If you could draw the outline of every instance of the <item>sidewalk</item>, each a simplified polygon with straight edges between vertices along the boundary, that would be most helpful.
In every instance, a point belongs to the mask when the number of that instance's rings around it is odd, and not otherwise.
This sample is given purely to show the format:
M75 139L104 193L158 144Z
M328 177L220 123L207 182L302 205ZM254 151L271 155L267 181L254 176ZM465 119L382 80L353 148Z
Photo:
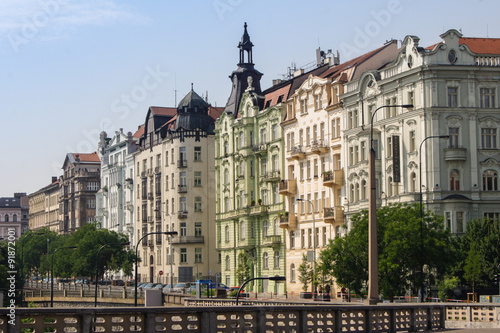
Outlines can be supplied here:
M471 329L448 329L440 330L440 332L460 333L467 333L471 332L484 333L500 333L500 328L492 329L484 328L486 329L475 329L469 328Z

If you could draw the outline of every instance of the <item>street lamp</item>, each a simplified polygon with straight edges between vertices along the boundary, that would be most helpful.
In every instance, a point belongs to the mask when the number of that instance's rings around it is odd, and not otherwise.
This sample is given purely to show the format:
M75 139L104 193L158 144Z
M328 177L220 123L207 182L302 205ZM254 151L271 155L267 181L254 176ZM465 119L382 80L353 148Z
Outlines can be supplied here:
M369 162L369 184L370 188L369 199L369 238L368 242L369 252L369 268L368 291L368 295L367 304L376 304L378 301L379 288L378 287L378 261L377 238L376 200L375 164L375 151L373 147L373 125L374 117L377 111L383 108L394 107L413 108L413 104L405 104L401 105L384 105L377 108L371 115L370 145Z
M277 275L273 277L255 277L248 280L243 283L240 287L237 293L236 298L236 305L238 305L239 296L240 294L244 289L243 289L246 284L254 280L269 280L277 282L287 281L285 276L279 276Z
M95 298L94 307L97 307L97 301L98 287L98 283L99 279L98 278L99 258L100 251L105 247L109 245L119 245L121 246L128 245L131 243L129 242L125 242L121 243L108 243L101 246L97 253L96 258L96 269L95 288Z
M135 254L136 254L135 269L135 305L137 308L137 301L138 299L137 294L137 290L138 280L137 282L138 276L138 268L137 270L138 262L138 247L141 241L146 237L153 234L163 234L173 236L177 235L179 233L176 231L169 231L165 232L151 232L144 235L139 239L136 245L136 249ZM172 260L171 262L171 273L172 271ZM172 278L171 276L171 280L172 282Z
M310 201L311 200L298 198L296 201L304 202L307 201L312 207L313 227L313 282L313 286L314 294L316 294L316 283L315 285L316 278L316 274L315 276L316 270L316 238L315 217L315 209L314 204Z
M419 299L420 303L424 301L424 294L423 289L424 281L423 277L424 255L423 229L423 205L422 182L422 147L426 140L431 139L449 139L450 135L437 135L433 136L429 136L425 138L421 143L419 147L419 180L420 184L419 195L420 222L420 227L421 257L420 255L421 261L421 275Z
M51 290L50 297L51 295L50 307L53 307L53 289L54 275L53 271L54 261L54 255L58 250L63 249L75 249L78 247L74 246L70 246L68 247L64 247L58 248L54 250L51 256Z

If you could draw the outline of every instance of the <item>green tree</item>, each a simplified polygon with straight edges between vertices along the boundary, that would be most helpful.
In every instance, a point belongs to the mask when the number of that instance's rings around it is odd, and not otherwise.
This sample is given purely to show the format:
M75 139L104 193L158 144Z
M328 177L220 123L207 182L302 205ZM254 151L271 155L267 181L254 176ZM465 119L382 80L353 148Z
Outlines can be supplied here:
M382 207L377 209L377 223L379 274L379 289L384 297L392 300L392 296L404 294L408 289L416 291L418 286L424 281L428 284L435 285L438 276L444 274L449 265L453 263L453 257L449 247L451 242L449 231L444 228L442 218L428 212L424 213L424 223L421 224L419 205L396 204ZM368 212L364 211L354 215L352 219L353 227L343 239L336 240L330 243L321 256L321 266L335 277L339 285L348 287L358 293L365 287L368 276L368 253L367 249L368 239ZM417 274L423 265L425 268L423 274Z
M22 235L18 241L18 244L25 244L18 248L21 249L25 252L21 254L22 260L23 273L27 276L31 273L39 273L43 274L46 273L46 266L42 271L41 269L42 263L47 256L48 246L50 243L55 241L58 237L57 233L46 228L41 228L41 229L34 231L29 230Z
M307 262L307 257L304 253L303 257L302 262L298 269L299 275L299 280L303 285L302 289L305 293L308 289L309 283L313 282L313 271L311 265Z
M238 259L238 263L236 272L236 276L238 283L240 286L251 277L251 271L249 263L250 258L249 253L243 250L239 252Z
M455 276L445 276L444 278L440 279L438 286L438 296L440 300L444 302L445 301L450 298L453 297L453 293L454 289L458 286L459 282L459 278Z

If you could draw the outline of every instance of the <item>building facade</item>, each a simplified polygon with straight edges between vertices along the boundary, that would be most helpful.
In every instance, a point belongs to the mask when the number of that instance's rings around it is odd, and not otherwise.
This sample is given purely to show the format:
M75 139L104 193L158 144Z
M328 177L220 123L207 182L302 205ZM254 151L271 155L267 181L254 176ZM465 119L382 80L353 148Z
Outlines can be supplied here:
M347 172L347 190L349 200L347 218L359 211L368 207L367 173L368 163L362 156L368 156L370 117L375 112L373 127L373 146L376 152L377 202L381 205L398 202L419 202L421 189L423 206L445 217L445 225L453 233L464 233L467 220L485 217L499 219L498 199L499 147L498 134L500 123L498 93L500 86L498 81L500 52L500 40L489 38L467 38L454 29L441 35L442 42L425 48L419 45L419 37L407 36L403 42L402 48L392 63L379 70L364 73L360 78L347 83L342 98L344 102L345 128L343 137L349 158L344 161ZM414 108L408 109L400 106L411 103ZM445 140L438 136L448 136Z
M0 236L6 240L10 237L14 236L16 240L29 228L29 199L26 193L14 193L14 197L4 197L0 198Z
M167 108L151 107L146 117L144 132L140 142L140 150L135 154L136 168L135 178L136 190L136 232L138 240L149 233L154 232L177 231L177 236L168 236L157 234L146 236L140 244L139 254L142 260L138 271L142 281L160 282L165 283L191 282L201 278L215 277L220 271L220 265L215 248L215 209L210 200L215 190L214 163L214 122L223 109L212 107L192 90L181 100L177 108Z
M137 151L139 142L138 131L134 136L131 131L125 134L122 129L116 131L113 138L108 138L105 132L101 132L98 152L101 162L101 187L96 196L97 214L96 218L101 223L101 227L110 230L127 235L132 245L135 244L134 195L134 174L135 164L134 153Z
M238 68L231 76L233 83L233 89L226 108L216 124L216 139L217 227L217 249L220 253L222 282L228 286L239 285L249 278L258 277L283 276L285 272L285 243L284 232L280 227L280 217L284 211L284 203L279 194L279 183L283 168L283 137L280 123L283 116L283 103L287 98L290 87L289 83L282 84L261 92L260 85L260 78L262 74L255 70L252 60L252 44L245 25L244 34L239 45L240 57ZM255 285L251 284L246 288L260 292L286 292L286 284L259 280Z
M63 174L59 179L59 228L58 232L64 234L72 233L82 226L87 223L91 223L96 221L96 194L100 188L100 159L96 152L92 153L68 153L63 164Z
M29 227L31 230L35 230L43 228L48 228L53 231L58 232L59 228L59 181L57 177L52 177L52 183L49 185L29 195Z

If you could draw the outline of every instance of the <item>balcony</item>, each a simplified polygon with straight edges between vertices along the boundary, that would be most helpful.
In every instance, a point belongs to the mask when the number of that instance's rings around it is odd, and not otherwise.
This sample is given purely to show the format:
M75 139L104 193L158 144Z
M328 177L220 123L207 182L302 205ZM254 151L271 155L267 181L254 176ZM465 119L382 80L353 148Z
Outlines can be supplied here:
M183 159L182 160L178 160L177 163L178 168L187 168L187 160Z
M179 211L178 214L178 219L186 219L187 217L187 212L185 211Z
M297 192L297 180L295 179L291 179L293 180L281 180L279 183L279 194L284 195L295 195Z
M160 174L161 172L161 168L159 167L155 167L155 171L154 169L155 174Z
M338 223L343 223L345 219L344 212L344 207L342 206L335 206L337 207L329 208L324 208L324 215L323 213L324 221L325 223L329 223L333 224Z
M142 171L141 174L141 178L146 178L147 176L147 172L146 171Z
M252 146L252 152L257 153L266 153L267 151L267 144L265 143L261 143L263 144L259 144Z
M295 213L293 213L285 212L280 215L280 227L283 228L292 228L292 229L296 228L297 217Z
M280 179L280 171L271 171L265 173L260 177L262 177L264 181L274 182L275 181L279 181Z
M180 193L187 193L187 185L178 185L178 187L177 192Z
M204 236L178 236L172 238L172 244L187 244L204 243Z
M265 236L263 239L263 245L266 246L279 246L281 243L281 236L279 235L272 235L270 236Z
M343 179L344 175L343 173L343 169L339 169L341 170L328 171L323 173L323 185L329 187L338 186L342 186L343 184Z
M445 161L466 161L467 159L467 150L465 147L459 146L448 146L450 147L444 149L445 155L444 157Z
M258 215L267 214L267 205L262 205L258 204L260 205L254 206L249 207L250 209L248 213L250 215Z
M147 218L147 222L150 223L154 222L153 221L153 217L152 216L148 216Z
M298 160L303 159L304 159L306 155L304 150L302 146L301 145L297 145L293 147L292 148L290 152L291 158Z
M153 200L154 198L153 192L148 192L147 197L148 200Z
M148 176L153 176L154 172L152 168L151 168L147 170Z
M311 152L318 154L326 152L330 149L329 148L322 140L313 140L311 146Z

